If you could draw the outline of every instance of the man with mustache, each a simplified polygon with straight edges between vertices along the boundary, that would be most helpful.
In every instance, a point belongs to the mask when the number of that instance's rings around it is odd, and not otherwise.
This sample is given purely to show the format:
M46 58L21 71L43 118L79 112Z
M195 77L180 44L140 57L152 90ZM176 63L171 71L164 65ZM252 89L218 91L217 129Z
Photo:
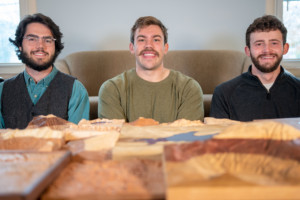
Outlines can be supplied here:
M245 51L246 55L250 57L253 64L249 67L248 71L230 81L223 83L216 87L213 95L210 116L217 118L227 118L242 121L249 121L257 119L300 117L300 80L288 72L280 65L283 55L288 53L289 45L286 41L287 31L283 23L275 17L270 15L265 16L255 19L253 23L249 26L246 32L246 44Z
M121 74L103 83L99 91L98 117L112 119L124 119L128 122L136 121L139 117L151 118L159 122L171 122L178 119L199 120L203 120L204 113L203 102L203 96L201 86L193 79L186 76L179 72L165 68L163 62L164 55L168 52L169 47L167 42L168 36L166 27L157 19L151 16L138 18L131 30L131 42L129 46L131 53L136 57L136 67Z
M15 40L10 39L11 43L16 46L16 52L18 57L25 65L25 70L16 76L1 83L0 84L0 128L17 128L22 129L27 127L28 123L32 120L34 116L52 114L77 124L81 119L89 119L89 103L88 94L84 86L76 79L57 70L53 64L56 58L64 47L61 41L62 35L57 25L48 17L39 13L26 16L18 25L15 35Z

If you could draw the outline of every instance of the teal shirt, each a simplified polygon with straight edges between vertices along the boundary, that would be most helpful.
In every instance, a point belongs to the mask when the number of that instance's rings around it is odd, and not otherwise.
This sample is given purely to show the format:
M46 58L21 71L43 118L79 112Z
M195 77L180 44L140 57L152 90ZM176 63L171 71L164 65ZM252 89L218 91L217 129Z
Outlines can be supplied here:
M74 82L71 96L68 108L68 117L69 115L68 121L72 122L77 124L81 119L89 119L89 108L90 110L89 99L88 94L83 84L76 79ZM58 70L54 67L51 73L43 79L37 83L36 84L34 80L24 69L24 76L26 85L31 99L34 105L37 103L40 98L44 93L51 82L57 73ZM4 120L1 111L1 103L0 104L0 128L5 128ZM0 103L1 99L3 88L4 81L0 84Z

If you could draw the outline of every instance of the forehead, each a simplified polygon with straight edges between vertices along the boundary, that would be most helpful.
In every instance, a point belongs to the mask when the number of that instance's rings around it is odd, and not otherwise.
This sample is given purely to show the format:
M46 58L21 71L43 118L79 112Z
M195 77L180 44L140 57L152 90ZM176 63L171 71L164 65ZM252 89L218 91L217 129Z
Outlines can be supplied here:
M250 34L250 42L254 42L260 40L276 40L283 41L283 37L281 32L279 31L281 30L272 30L268 31L256 31Z
M41 36L53 36L51 31L46 25L39 23L33 22L35 23L31 23L27 25L25 35L31 34Z
M137 29L135 33L135 37L142 36L154 36L158 35L163 37L163 33L161 29L158 25L148 25L150 26L145 26Z

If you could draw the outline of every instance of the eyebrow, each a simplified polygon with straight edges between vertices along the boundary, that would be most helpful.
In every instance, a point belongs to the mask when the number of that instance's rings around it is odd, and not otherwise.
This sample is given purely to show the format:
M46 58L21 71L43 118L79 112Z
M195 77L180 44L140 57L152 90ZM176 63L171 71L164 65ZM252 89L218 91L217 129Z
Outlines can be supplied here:
M25 36L28 37L29 36L30 37L34 37L39 38L39 36L37 35L32 34L29 34ZM51 36L44 36L41 38L54 38Z
M281 42L281 40L277 39L271 39L267 41L274 41ZM265 40L264 40L257 40L252 43L265 42Z
M281 40L277 39L272 39L268 41L274 41L281 42Z
M29 34L25 36L28 37L28 36L31 37L40 37L38 36L33 34Z
M145 35L138 35L137 38L141 38L139 37L143 38L147 38L146 37ZM162 38L162 36L160 35L155 35L151 37L153 38L158 37Z

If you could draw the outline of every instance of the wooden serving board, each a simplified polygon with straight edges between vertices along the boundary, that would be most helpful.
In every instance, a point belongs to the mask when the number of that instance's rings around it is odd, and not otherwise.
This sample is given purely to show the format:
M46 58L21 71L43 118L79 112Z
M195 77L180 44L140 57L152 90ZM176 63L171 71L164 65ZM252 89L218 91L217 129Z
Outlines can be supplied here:
M195 141L199 140L201 141L209 139L214 135L218 133L226 127L221 125L211 125L178 127L161 125L147 126L139 127L141 126L133 126L125 124L122 129L119 140L118 141L113 149L113 159L118 160L126 159L131 158L140 158L161 159L163 151L163 146L166 144L178 143Z
M115 199L113 200L122 199L165 199L165 187L162 166L162 162L160 161L140 159L131 159L129 160L120 160L116 161L110 160L100 162L87 160L80 162L72 162L63 170L58 178L50 185L42 196L42 200L66 200L89 199Z
M195 200L199 199L208 200L251 200L255 199L264 200L300 200L299 193L300 186L275 186L269 187L253 186L249 186L246 184L238 184L238 181L235 185L229 186L228 183L229 181L234 182L234 179L227 177L223 179L223 185L216 186L219 181L213 181L210 183L202 183L208 186L194 184L190 185L183 185L175 187L169 187L167 190L167 199L170 200Z
M243 150L239 153L237 149L230 149L226 146L227 152L220 152L221 148L215 147L221 143L215 142L211 146L198 143L191 144L191 146L169 145L164 148L164 166L167 185L166 195L168 200L181 199L187 200L192 199L202 199L215 200L219 199L232 200L248 200L252 199L269 200L291 200L300 199L299 190L300 192L300 168L299 155L300 147L292 143L286 143L287 147L284 147L285 143L281 144L281 148L286 150L290 147L294 152L294 157L287 157L283 154L276 156L276 150L269 151L265 154L257 151L252 153L248 153ZM232 145L239 145L242 141L245 145L248 143L243 140ZM267 142L265 144L272 146L272 142ZM192 155L187 149L193 150ZM188 155L187 159L183 158Z
M0 199L27 200L33 200L38 198L42 192L57 176L60 172L67 164L71 159L71 153L67 151L60 151L43 153L39 152L27 151L0 151Z

